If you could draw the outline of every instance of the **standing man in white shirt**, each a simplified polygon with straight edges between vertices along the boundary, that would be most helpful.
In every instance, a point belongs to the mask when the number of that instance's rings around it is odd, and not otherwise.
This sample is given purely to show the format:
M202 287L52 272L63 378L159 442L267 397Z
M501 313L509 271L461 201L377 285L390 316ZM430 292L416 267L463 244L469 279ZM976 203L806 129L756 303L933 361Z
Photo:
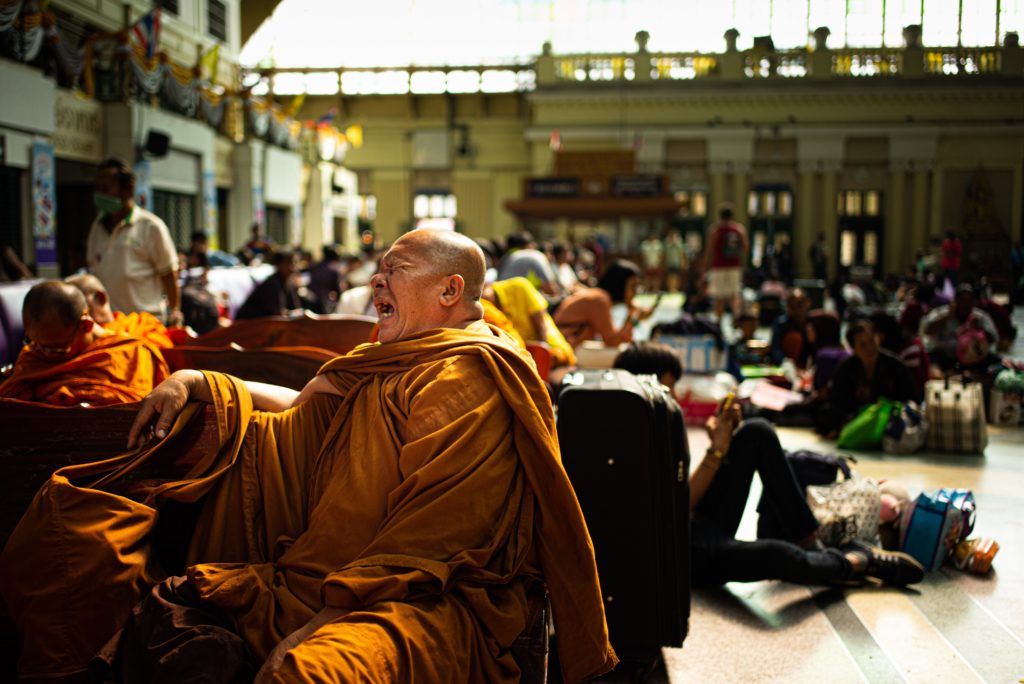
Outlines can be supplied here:
M98 166L93 203L100 212L91 227L87 242L87 259L89 270L100 279L107 290L112 308L124 312L143 311L153 314L170 326L180 326L183 321L180 305L180 291L177 277L178 255L165 223L158 217L134 203L135 175L131 166L124 160L111 157Z

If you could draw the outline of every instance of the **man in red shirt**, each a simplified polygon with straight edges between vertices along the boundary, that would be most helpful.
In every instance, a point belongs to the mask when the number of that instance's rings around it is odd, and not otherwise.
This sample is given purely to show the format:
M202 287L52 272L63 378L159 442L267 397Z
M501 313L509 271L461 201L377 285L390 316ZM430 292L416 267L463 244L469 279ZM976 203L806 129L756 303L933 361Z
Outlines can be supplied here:
M733 316L738 315L741 307L742 272L749 253L749 243L744 226L733 221L733 211L730 205L724 203L719 210L719 222L711 227L705 246L704 263L708 278L708 294L714 300L715 314L720 320L723 314L726 300L730 300Z
M947 230L945 238L941 246L942 255L941 266L944 272L945 277L949 279L954 288L957 284L958 272L960 267L962 248L962 243L953 230Z

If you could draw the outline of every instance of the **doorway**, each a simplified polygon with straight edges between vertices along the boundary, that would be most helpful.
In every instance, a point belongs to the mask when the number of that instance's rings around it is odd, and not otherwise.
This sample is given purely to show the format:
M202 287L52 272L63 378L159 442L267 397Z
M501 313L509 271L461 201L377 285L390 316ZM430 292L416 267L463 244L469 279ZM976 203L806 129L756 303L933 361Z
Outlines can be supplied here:
M881 267L883 262L884 228L885 220L882 211L883 192L877 190L845 190L838 193L837 203L838 226L838 247L837 252L839 273L844 276L859 279L867 277L873 279L882 278Z

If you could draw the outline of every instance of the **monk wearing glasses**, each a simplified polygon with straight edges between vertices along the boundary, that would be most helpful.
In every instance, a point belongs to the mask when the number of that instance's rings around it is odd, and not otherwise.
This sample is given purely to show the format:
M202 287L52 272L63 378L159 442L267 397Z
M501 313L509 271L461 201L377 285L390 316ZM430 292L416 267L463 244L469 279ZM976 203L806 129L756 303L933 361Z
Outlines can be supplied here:
M0 384L0 396L61 406L87 405L100 406L139 401L169 375L169 369L158 348L146 340L105 330L90 317L85 295L75 286L59 281L47 281L35 285L26 295L22 312L26 339L11 376Z

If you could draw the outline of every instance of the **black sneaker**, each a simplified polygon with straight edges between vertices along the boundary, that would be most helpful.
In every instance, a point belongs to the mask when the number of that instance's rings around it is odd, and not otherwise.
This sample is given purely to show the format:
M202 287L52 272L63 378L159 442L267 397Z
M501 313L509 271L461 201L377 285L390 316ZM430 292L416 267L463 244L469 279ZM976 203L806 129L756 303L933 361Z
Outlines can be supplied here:
M844 552L852 552L862 554L866 560L865 567L862 574L866 577L876 579L886 584L896 586L904 586L917 583L923 579L925 571L921 563L908 554L900 551L891 551L872 546L858 541L854 541L844 548Z

